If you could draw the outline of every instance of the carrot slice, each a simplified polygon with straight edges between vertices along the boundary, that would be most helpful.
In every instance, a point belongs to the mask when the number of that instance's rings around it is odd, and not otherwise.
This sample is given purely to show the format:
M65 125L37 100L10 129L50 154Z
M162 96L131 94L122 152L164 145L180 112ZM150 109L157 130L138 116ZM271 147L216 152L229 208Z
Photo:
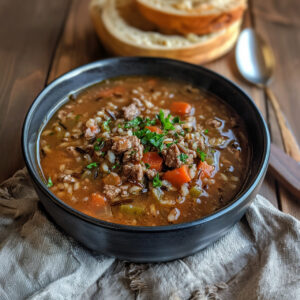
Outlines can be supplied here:
M144 127L148 129L152 132L154 132L160 134L162 133L162 131L159 127L155 126L146 126Z
M201 172L200 178L207 178L212 176L212 172L214 171L214 166L212 166L208 164L204 160L204 162L201 161L198 165L198 169L202 171Z
M170 109L173 114L184 115L190 113L192 107L189 103L183 102L172 102Z
M160 171L162 167L163 160L159 155L157 152L148 152L146 153L145 153L142 160L145 164L149 164L151 169L156 169L154 170Z
M108 89L102 90L98 93L98 97L109 97L114 96L112 95L116 93L119 94L123 94L125 92L125 88L121 86L116 86Z
M102 207L106 206L106 201L105 199L101 194L97 193L92 193L91 198L91 204L92 204L98 207Z
M190 181L191 181L191 178L189 174L188 167L185 165L184 165L179 168L169 171L168 171L163 175L163 179L164 179L170 182L172 185L177 186L181 186L181 185Z

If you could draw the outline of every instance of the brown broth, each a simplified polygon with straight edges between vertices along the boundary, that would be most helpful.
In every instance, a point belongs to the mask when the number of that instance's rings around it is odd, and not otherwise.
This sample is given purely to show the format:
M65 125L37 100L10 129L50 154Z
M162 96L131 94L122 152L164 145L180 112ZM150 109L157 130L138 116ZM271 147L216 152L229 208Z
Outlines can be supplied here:
M51 178L53 185L50 189L55 195L72 207L87 214L103 220L121 224L154 226L191 221L208 215L223 207L229 203L240 189L246 177L250 153L245 127L242 120L231 108L218 98L203 91L189 86L185 83L166 79L145 77L128 77L105 81L87 88L74 99L62 106L54 115L45 127L41 135L40 144L40 163L45 179ZM163 205L154 197L147 187L138 196L130 194L129 200L131 205L139 207L144 212L129 214L120 209L120 205L108 206L104 209L91 204L91 193L103 193L103 172L94 168L89 170L86 166L95 161L100 164L106 159L92 154L91 159L82 153L73 154L67 151L67 147L82 147L95 146L83 136L86 129L85 123L91 118L101 117L100 111L106 108L111 112L112 104L117 106L116 112L131 103L133 98L150 101L154 107L144 109L142 116L153 119L158 112L156 108L169 109L172 102L177 101L183 101L189 103L192 107L191 114L179 118L184 121L195 115L197 127L190 132L184 132L187 143L192 144L187 138L187 134L199 133L205 145L200 150L206 154L205 160L214 167L213 175L209 178L199 179L199 174L186 185L188 189L196 185L201 191L201 195L196 197L190 195L182 196L179 189L175 191L164 191L166 197L175 203L169 205ZM123 92L118 92L107 97L99 97L99 91L112 88L117 86L123 88ZM168 216L175 207L181 212L179 218L173 222L168 221ZM71 176L76 182L65 182L60 180L60 174ZM116 127L113 120L109 125L118 130L124 126L125 121ZM118 172L119 166L113 169L113 165L108 163L111 172ZM201 160L198 156L192 165L197 165ZM192 141L199 142L197 138L191 138ZM215 123L222 125L216 128ZM208 120L217 120L212 123Z

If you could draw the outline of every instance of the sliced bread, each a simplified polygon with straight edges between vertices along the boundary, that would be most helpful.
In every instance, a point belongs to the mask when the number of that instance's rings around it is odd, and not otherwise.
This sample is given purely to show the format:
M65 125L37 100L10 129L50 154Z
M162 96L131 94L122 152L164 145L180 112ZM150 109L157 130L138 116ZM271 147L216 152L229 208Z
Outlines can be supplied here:
M241 20L235 22L227 28L211 34L200 36L194 34L190 34L185 36L175 35L168 35L159 33L153 24L148 22L140 15L136 6L135 0L92 0L90 7L91 16L96 31L105 47L111 52L116 55L125 56L149 56L168 57L195 63L204 63L215 59L226 53L231 49L235 42L239 33Z
M242 18L244 11L247 6L247 0L136 0L139 9L142 15L167 33L175 32L183 34L191 33L200 34L206 34L214 32L226 27L238 20Z

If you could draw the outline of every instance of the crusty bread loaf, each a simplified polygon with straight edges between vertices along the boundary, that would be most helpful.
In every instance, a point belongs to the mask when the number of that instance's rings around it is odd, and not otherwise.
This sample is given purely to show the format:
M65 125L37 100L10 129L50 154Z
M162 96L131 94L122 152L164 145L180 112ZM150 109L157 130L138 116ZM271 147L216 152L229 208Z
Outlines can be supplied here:
M228 26L238 20L242 18L244 11L247 6L247 0L136 0L139 9L142 15L150 21L155 24L164 31L169 33L174 32L185 34L189 33L202 34L207 34L218 31Z
M136 5L135 0L92 0L90 10L94 26L105 47L111 52L116 55L125 56L153 56L173 58L195 63L203 63L217 58L229 51L234 44L239 33L240 25L240 20L234 23L226 29L208 35L200 36L194 34L190 34L186 36L174 35L166 35L155 31L155 26L151 23L147 22L138 12Z

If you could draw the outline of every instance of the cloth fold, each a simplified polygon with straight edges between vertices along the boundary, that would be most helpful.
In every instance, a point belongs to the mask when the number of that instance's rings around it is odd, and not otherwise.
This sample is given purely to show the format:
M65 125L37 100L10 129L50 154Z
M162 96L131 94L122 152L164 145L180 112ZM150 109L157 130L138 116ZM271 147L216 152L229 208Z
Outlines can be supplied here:
M0 299L139 299L143 300L150 299L196 300L205 299L294 299L300 298L300 222L294 218L277 210L269 201L258 195L248 210L244 218L226 235L212 245L194 255L168 263L148 264L135 264L93 253L80 245L71 238L65 235L52 223L48 220L39 204L37 196L32 186L26 170L19 171L11 178L0 185Z

